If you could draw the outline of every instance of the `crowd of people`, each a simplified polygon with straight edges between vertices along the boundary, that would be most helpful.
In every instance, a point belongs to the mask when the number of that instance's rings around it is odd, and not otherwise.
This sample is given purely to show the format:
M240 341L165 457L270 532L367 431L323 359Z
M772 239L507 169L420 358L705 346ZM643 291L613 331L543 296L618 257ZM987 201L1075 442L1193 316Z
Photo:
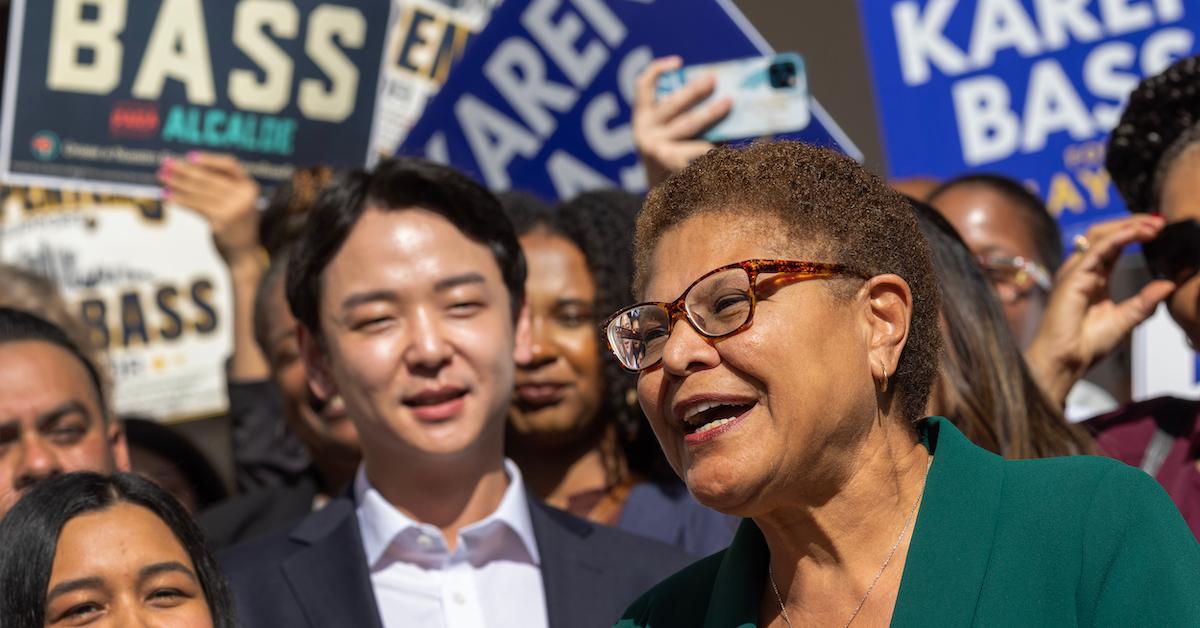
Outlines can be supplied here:
M994 625L1179 626L1200 624L1200 595L1190 585L1200 566L1200 401L1163 398L1125 405L1083 378L1163 303L1195 347L1200 337L1200 59L1192 56L1141 82L1108 143L1107 166L1132 215L1094 226L1065 252L1056 222L1038 197L1003 175L972 173L930 186L892 186L836 151L790 141L759 141L747 147L712 146L697 135L730 111L703 79L659 99L655 82L682 60L657 59L637 78L632 129L651 190L647 196L601 189L553 204L521 192L494 193L450 167L415 158L387 158L370 170L301 169L259 209L260 187L231 156L199 153L161 164L162 197L203 215L231 278L234 349L226 368L235 481L228 487L200 450L166 425L113 413L108 365L50 281L17 268L0 268L0 627L89 625L284 626L595 626ZM1124 301L1112 296L1112 272L1126 245L1140 243L1155 277Z

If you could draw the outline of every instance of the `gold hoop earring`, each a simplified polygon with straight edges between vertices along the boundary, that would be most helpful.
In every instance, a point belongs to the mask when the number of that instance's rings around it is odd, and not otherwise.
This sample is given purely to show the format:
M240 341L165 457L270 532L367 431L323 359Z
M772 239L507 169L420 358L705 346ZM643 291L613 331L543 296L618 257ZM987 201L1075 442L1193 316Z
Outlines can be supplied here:
M888 372L886 366L880 358L880 363L883 374L883 379L880 392L885 394L888 390L889 383Z

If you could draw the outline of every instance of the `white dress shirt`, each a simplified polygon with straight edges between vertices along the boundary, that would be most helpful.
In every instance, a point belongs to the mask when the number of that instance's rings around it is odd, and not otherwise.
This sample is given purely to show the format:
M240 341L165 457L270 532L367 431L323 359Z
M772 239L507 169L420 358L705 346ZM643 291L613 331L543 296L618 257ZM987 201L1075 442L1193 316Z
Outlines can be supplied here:
M413 520L391 505L370 483L361 465L354 482L358 521L376 602L385 628L412 626L451 628L513 627L546 628L548 624L539 555L522 478L514 462L504 461L509 484L497 509L485 519L459 529L455 552L450 552L438 527Z

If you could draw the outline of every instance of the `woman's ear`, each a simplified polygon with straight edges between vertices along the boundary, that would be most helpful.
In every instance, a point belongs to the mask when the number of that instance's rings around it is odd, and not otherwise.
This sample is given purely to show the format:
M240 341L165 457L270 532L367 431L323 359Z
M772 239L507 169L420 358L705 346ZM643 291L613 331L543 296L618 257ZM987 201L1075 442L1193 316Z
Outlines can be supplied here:
M912 295L910 287L904 279L893 273L873 277L861 288L866 300L866 323L868 330L868 347L873 375L881 383L895 373L901 353L906 343L911 323L912 309Z
M337 387L329 367L327 353L322 340L311 332L304 324L298 324L297 329L297 336L305 368L308 384L314 394L320 399L330 399L337 394Z

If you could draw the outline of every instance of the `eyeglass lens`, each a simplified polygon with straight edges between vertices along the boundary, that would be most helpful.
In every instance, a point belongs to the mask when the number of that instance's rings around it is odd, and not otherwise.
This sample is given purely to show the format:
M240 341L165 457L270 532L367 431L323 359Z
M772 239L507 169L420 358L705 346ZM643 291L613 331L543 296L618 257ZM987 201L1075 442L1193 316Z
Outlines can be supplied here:
M712 274L693 286L685 295L684 309L693 326L701 333L710 337L717 337L734 332L749 319L751 312L750 279L748 273L739 267ZM624 311L610 323L607 331L609 341L621 363L630 370L640 370L653 365L660 360L671 330L672 320L665 307L655 304L646 304Z

